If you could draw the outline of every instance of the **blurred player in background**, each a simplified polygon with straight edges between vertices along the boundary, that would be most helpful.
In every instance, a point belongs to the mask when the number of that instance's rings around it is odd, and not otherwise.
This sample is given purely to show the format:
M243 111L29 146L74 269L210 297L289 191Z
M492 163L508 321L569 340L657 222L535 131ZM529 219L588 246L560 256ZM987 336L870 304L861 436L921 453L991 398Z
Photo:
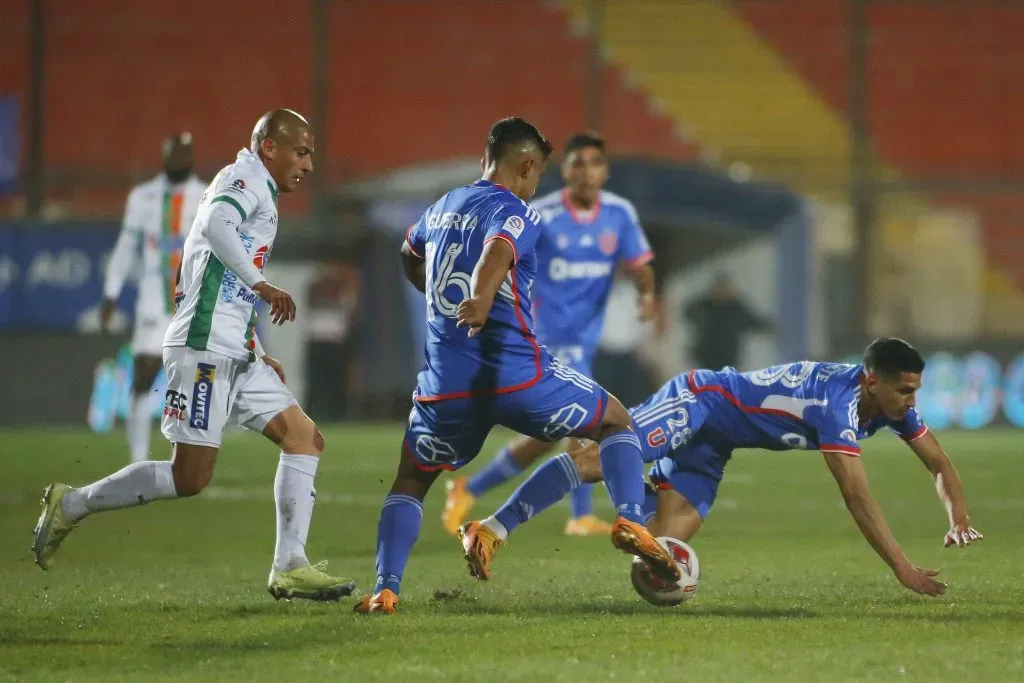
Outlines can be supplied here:
M935 436L924 426L914 407L925 364L919 353L902 339L888 338L875 340L865 351L863 364L799 362L741 374L732 369L691 371L673 378L643 404L630 409L648 462L654 462L644 511L650 533L690 541L713 505L727 461L735 448L820 450L839 487L845 503L864 536L907 589L932 596L942 594L946 586L934 578L938 571L913 566L893 536L870 489L858 442L886 426L900 436L931 473L950 526L943 545L962 547L983 537L972 526L959 475ZM601 464L594 444L586 444L555 457L537 469L493 517L508 531L550 506L583 481L601 481ZM470 563L489 568L493 552L474 557Z
M535 248L542 231L540 214L526 203L534 194L551 147L534 125L516 117L495 122L488 135L480 180L446 193L411 227L402 251L407 278L427 296L425 365L419 373L396 478L383 504L378 527L376 583L372 594L357 605L356 612L395 613L405 564L418 537L422 519L422 501L441 470L456 470L475 458L493 426L499 424L536 438L554 441L573 434L599 441L599 455L618 517L610 535L617 549L645 558L654 572L666 578L680 576L679 566L644 528L641 508L644 496L643 473L639 440L630 428L631 418L620 402L587 377L563 365L537 343L533 329L530 291L539 264ZM470 524L458 530L465 548L490 547L500 543L501 527Z
M295 319L295 304L290 294L267 283L262 274L274 244L278 226L277 194L295 190L312 171L313 135L307 121L289 109L269 111L254 127L250 148L239 151L235 162L219 172L203 196L195 224L185 243L175 312L163 342L163 359L168 383L161 431L173 445L173 460L136 462L107 477L80 489L54 483L46 489L33 547L38 565L47 570L65 537L87 514L198 494L210 482L228 418L263 435L282 448L274 488L277 516L277 540L268 589L275 598L336 599L353 591L354 582L329 576L306 559L305 546L315 499L314 480L324 442L320 431L301 409L284 382L281 364L265 353L255 334L257 298L267 301L274 325Z
M206 184L193 174L194 157L191 133L170 135L163 143L164 173L133 188L128 197L121 230L114 250L109 261L100 311L101 328L107 330L118 298L126 281L141 259L131 347L134 360L131 398L126 421L126 430L132 463L147 460L150 452L151 428L150 392L161 365L163 339L172 315L174 290L184 242L194 220Z
M652 319L656 312L654 271L649 264L654 256L634 208L628 200L602 189L609 175L605 139L591 133L578 133L565 144L562 171L565 187L531 203L541 215L544 226L536 245L538 266L533 295L537 339L563 364L590 378L604 323L607 302L619 264L629 272L638 293L639 316L642 321ZM471 478L462 477L449 481L442 521L447 532L455 535L478 497L515 476L552 449L556 444L522 435L508 444L491 462ZM564 532L581 536L610 533L611 525L592 515L592 485L586 484L573 490L571 515Z

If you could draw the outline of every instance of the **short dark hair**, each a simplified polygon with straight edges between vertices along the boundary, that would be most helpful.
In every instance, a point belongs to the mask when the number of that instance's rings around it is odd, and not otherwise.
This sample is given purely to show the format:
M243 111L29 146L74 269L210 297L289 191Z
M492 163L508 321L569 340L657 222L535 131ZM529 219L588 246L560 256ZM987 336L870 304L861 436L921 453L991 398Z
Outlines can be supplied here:
M566 143L563 150L563 154L567 156L574 151L590 147L596 147L602 154L606 154L606 141L599 134L591 132L581 132L573 135Z
M905 340L898 338L877 338L869 344L864 353L864 366L870 372L887 377L894 377L902 373L921 374L925 366L925 361L919 352Z
M519 117L507 117L494 123L488 133L486 150L488 158L492 160L502 160L510 150L525 143L535 144L541 151L545 160L549 157L552 151L552 147L550 143L533 124Z

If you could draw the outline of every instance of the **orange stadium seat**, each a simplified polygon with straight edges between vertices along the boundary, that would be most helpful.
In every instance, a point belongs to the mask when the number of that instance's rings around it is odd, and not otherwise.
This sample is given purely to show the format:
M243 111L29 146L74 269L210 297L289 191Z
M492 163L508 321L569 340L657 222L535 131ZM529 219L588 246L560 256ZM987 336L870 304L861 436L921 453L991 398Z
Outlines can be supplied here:
M235 5L189 0L169 4L155 0L48 4L45 103L45 161L51 181L48 197L68 202L75 215L119 215L127 185L157 171L160 138L174 130L190 130L196 139L197 168L207 176L233 157L261 112L280 105L308 112L312 105L312 17L309 3L290 6L284 14L273 0L249 0L243 13ZM352 0L329 5L329 122L314 122L323 132L324 144L318 156L320 170L336 180L371 175L398 167L479 154L485 128L498 117L515 113L532 119L558 144L586 121L587 43L573 34L566 15L541 2L507 3L490 2L448 3L440 14L434 5L413 0ZM604 128L616 154L692 160L697 146L677 136L674 122L652 112L645 93L628 88L618 70L608 64L603 72ZM26 91L28 3L14 3L25 14L4 22L20 39L0 42L0 57L19 68L1 70L3 90ZM283 208L305 207L304 200L289 200ZM275 16L272 27L262 18Z

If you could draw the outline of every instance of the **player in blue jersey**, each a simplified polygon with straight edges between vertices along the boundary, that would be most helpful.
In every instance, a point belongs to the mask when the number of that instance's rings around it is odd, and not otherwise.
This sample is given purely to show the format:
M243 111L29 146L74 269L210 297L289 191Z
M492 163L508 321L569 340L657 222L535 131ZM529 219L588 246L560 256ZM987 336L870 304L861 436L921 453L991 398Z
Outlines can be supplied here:
M940 595L946 587L934 578L938 572L913 566L896 542L869 487L858 442L886 426L900 435L932 474L950 525L943 544L963 546L983 537L972 527L959 476L937 439L921 421L913 406L925 364L919 353L902 339L877 339L866 350L863 364L800 362L750 372L695 370L672 379L644 403L631 409L635 429L642 438L645 462L654 462L644 511L650 532L689 541L712 507L726 464L735 448L821 450L850 512L865 537L907 588L928 595ZM601 467L591 445L577 443L577 447L544 463L495 514L479 524L497 527L505 534L556 502L582 481L601 481ZM472 565L488 568L500 544L470 559Z
M539 213L525 203L533 196L551 146L533 125L517 117L500 120L489 131L480 181L450 191L429 208L409 232L402 251L406 275L427 297L425 364L418 377L396 478L383 504L378 526L377 577L373 594L356 605L356 612L396 612L402 573L421 526L422 501L441 470L456 470L475 458L493 425L502 425L527 435L551 441L574 435L597 441L604 478L618 516L609 536L618 550L644 557L655 573L668 578L680 576L680 568L643 525L644 486L641 447L625 406L590 379L563 365L537 343L533 329L530 290L538 266L535 246L541 232ZM466 549L486 549L500 544L500 530L468 524L458 532Z
M531 206L539 212L545 225L536 245L538 268L533 290L533 299L537 338L561 363L589 377L604 323L606 306L618 265L628 270L637 290L641 321L655 315L653 253L631 202L602 188L609 175L604 139L594 134L582 133L572 136L565 146L562 173L565 187L533 202ZM446 531L455 535L478 497L522 472L554 447L552 442L522 436L507 444L492 461L470 478L462 477L447 482L447 501L441 518ZM565 528L568 535L608 534L611 526L592 514L592 485L585 484L572 491L571 515Z

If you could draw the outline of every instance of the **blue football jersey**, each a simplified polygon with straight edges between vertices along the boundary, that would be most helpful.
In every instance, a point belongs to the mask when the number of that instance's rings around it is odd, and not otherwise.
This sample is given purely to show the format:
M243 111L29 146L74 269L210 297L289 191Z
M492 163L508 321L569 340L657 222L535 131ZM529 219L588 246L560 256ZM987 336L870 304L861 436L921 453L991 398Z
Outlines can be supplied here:
M832 451L858 456L861 451L858 441L871 436L883 427L888 427L909 442L928 431L913 408L899 421L876 418L862 425L859 419L860 379L864 371L862 365L805 361L775 366L749 373L740 373L729 367L719 371L695 370L672 379L647 401L631 410L645 450L644 459L650 461L670 456L672 452L697 444L708 445L724 455L739 447L774 450L800 449Z
M407 240L414 253L424 258L426 267L426 322L425 365L418 377L417 400L440 400L517 390L539 380L542 369L542 353L534 334L529 290L536 274L537 262L535 246L541 230L539 213L502 186L480 180L472 184L451 190L429 208L407 234ZM486 243L493 239L502 239L513 247L514 264L495 298L487 322L477 337L469 339L467 329L456 328L457 307L470 293L471 277Z
M532 204L543 217L543 229L537 243L538 268L534 291L536 330L540 343L555 348L578 346L585 357L596 351L604 323L606 304L614 281L616 266L621 263L629 267L639 267L654 258L650 246L633 206L629 201L610 192L602 191L597 204L588 216L581 215L569 203L566 189L545 196Z

